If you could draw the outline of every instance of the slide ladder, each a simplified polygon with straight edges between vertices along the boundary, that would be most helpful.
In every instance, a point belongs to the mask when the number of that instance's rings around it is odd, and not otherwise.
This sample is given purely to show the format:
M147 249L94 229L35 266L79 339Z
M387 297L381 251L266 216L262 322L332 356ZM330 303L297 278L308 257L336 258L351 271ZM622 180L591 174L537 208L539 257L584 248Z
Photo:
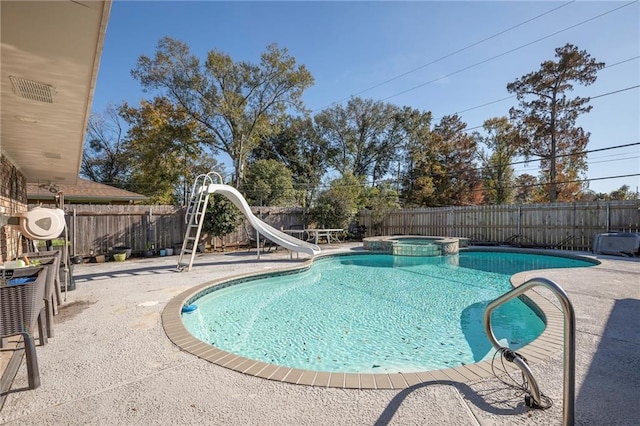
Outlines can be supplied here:
M191 270L196 253L210 195L209 186L214 183L213 176L217 176L222 183L222 178L218 173L210 172L211 173L198 175L195 180L192 188L190 197L185 216L185 221L187 226L177 266L178 271L183 271L186 267L188 272ZM189 257L188 264L185 260L185 255Z

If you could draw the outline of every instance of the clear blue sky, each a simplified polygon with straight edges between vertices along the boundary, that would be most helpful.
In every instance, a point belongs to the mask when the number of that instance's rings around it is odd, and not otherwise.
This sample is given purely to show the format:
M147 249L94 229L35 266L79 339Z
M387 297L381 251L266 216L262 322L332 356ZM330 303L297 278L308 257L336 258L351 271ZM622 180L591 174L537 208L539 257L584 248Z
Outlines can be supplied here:
M127 1L113 0L93 103L93 112L102 113L108 104L118 104L125 101L136 106L141 98L149 97L130 73L140 55L153 55L159 38L169 36L187 43L201 59L213 48L227 53L236 61L243 60L256 63L268 44L276 43L308 68L316 84L305 92L304 99L307 107L316 113L336 102L344 102L352 95L430 111L435 119L458 112L470 128L481 126L486 118L508 115L509 108L516 105L515 98L490 103L510 96L505 85L527 73L538 70L541 62L554 58L555 48L572 43L608 65L621 63L601 70L594 85L576 88L574 94L592 97L640 85L640 9L638 3L612 1L536 2L507 1L497 2L474 1L348 2L313 2ZM636 88L592 99L593 111L579 119L579 125L591 133L590 150L640 142L640 89ZM589 153L588 179L640 173L640 145L625 148ZM627 183L634 191L640 184L640 176L590 181L590 188L598 192L609 192ZM537 162L516 166L516 172L537 174ZM465 111L488 103L492 104Z

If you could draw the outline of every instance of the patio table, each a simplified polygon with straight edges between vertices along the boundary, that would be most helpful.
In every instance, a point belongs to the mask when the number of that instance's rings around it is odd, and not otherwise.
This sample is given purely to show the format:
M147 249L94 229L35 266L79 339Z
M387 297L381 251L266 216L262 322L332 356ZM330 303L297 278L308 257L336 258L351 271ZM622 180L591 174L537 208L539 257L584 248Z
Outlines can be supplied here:
M341 241L338 236L345 231L344 229L338 228L334 228L330 229L305 229L309 237L307 241L313 240L316 245L317 245L320 237L324 237L327 239L327 243L331 243L332 241L336 242L341 243Z

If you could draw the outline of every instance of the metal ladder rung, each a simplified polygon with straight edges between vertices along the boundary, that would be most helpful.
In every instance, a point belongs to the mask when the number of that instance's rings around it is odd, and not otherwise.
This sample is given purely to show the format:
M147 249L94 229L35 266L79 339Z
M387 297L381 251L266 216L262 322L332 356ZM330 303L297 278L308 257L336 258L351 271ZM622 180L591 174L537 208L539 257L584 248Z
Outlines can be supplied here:
M188 271L190 271L197 251L197 245L206 213L206 206L208 203L210 195L210 185L214 185L214 177L216 177L222 185L223 180L221 175L213 171L206 174L201 174L197 176L192 187L190 200L187 206L185 217L187 224L185 235L177 267L178 270L183 270L186 266ZM183 263L183 256L189 255L189 263Z
M188 271L190 271L197 251L197 245L206 213L206 206L208 203L210 194L209 189L214 182L213 176L217 177L221 184L223 181L221 175L215 172L198 175L195 180L191 192L191 197L188 204L185 216L187 222L187 226L179 259L177 269L182 271L186 266ZM183 256L189 255L189 263L183 263Z

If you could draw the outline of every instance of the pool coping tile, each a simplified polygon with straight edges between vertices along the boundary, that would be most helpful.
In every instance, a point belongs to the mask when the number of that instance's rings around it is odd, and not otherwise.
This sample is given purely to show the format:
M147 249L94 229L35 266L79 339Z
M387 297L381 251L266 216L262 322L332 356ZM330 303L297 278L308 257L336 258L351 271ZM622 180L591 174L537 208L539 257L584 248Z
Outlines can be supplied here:
M289 383L298 384L298 382L304 373L305 372L304 370L296 369L291 369L290 373L287 376L283 381Z
M393 389L393 386L391 381L388 375L386 374L374 374L372 375L375 381L376 389Z
M408 386L408 387L412 387L421 383L422 383L422 381L418 375L414 373L400 373L403 377Z
M331 387L344 388L345 386L345 374L343 373L331 373L331 374L328 386Z
M360 388L363 389L376 389L376 386L375 381L373 375L369 374L360 374Z
M297 383L297 384L306 385L312 386L314 384L315 378L317 372L309 370L305 370L300 377Z
M394 389L403 389L408 387L408 385L404 378L402 374L398 373L393 373L395 374L388 374L388 377Z
M360 389L360 378L359 374L355 373L345 373L345 377L344 388L355 389Z
M328 387L331 375L331 373L327 372L317 372L315 379L312 386Z
M280 367L268 378L271 380L280 381L284 381L286 377L290 374L291 370L291 368L287 367Z

